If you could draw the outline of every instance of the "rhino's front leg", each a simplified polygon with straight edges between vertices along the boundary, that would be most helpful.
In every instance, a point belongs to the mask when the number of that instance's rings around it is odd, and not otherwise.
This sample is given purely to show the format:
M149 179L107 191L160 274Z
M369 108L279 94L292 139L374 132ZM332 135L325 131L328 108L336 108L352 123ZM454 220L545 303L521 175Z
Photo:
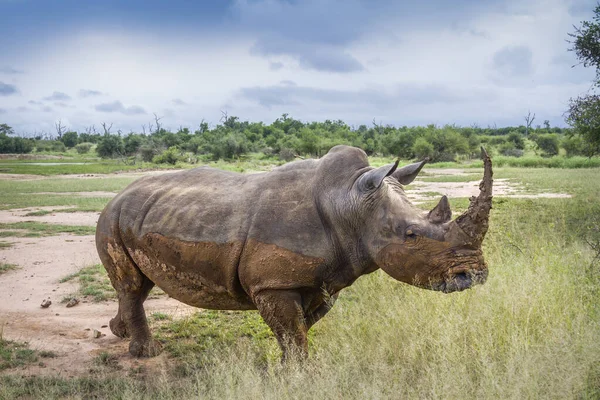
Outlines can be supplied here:
M286 361L292 359L306 359L308 352L307 333L308 329L302 305L302 300L301 296L298 292L291 290L265 290L260 292L254 297L255 303L260 314L275 335L283 352L282 361Z

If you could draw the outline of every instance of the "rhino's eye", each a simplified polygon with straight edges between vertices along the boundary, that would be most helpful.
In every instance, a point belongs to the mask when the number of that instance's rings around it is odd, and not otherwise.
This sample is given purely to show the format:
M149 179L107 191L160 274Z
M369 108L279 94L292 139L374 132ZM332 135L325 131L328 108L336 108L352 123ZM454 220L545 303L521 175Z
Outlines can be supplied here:
M417 235L413 230L409 229L405 232L406 237L413 238L417 236Z

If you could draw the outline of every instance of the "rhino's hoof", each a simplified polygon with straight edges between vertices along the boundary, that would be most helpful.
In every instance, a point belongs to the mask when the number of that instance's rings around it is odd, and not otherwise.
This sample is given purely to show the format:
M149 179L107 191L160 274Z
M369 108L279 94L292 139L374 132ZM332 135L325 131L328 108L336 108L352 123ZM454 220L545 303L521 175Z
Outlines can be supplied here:
M124 322L119 318L114 317L116 318L111 319L109 323L110 330L111 330L114 335L121 338L125 338L129 337L129 334L127 330Z
M132 356L137 357L153 357L159 355L162 351L163 347L161 343L153 339L144 342L136 341L131 340L129 347L129 351Z

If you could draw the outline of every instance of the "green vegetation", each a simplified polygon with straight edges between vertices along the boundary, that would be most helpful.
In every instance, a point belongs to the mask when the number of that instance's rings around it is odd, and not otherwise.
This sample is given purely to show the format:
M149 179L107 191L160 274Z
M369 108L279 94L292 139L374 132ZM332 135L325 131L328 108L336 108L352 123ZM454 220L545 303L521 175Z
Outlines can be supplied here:
M8 271L13 270L17 268L17 265L4 263L0 263L0 274L4 273Z
M53 236L62 233L69 233L77 235L93 235L95 232L95 227L91 226L76 226L64 225L50 224L28 221L23 222L11 223L0 223L0 233L0 237L32 237Z
M104 134L67 132L61 136L59 141L34 140L36 152L42 154L53 152L69 158L63 161L82 160L86 165L75 167L71 165L41 166L31 162L5 163L0 172L43 174L72 173L77 170L86 173L105 173L142 168L157 168L188 167L220 160L238 160L248 157L280 162L286 162L298 157L320 157L338 143L362 147L370 156L400 157L407 160L429 158L432 163L466 161L478 158L480 145L484 145L491 154L517 158L527 155L540 157L586 155L585 146L570 140L573 130L550 126L548 122L538 127L524 126L497 128L462 127L453 125L401 126L379 125L351 127L342 121L304 122L284 114L269 125L259 122L240 121L235 115L224 118L223 123L211 128L204 122L193 132L183 127L175 132L168 131L158 122L151 131L143 134L133 132L127 135L111 134L108 126ZM103 161L85 156L93 149ZM13 129L7 126L5 137L10 138Z
M80 286L78 293L79 295L91 298L93 301L97 302L116 298L116 293L114 289L111 285L110 281L102 264L96 264L96 265L85 267L79 271L65 277L60 280L61 283L67 282L76 279Z
M575 53L580 63L585 67L591 67L596 69L596 77L593 83L594 89L586 94L570 100L567 115L567 122L573 127L575 131L586 145L581 148L586 155L591 155L600 153L600 96L595 92L600 85L600 3L594 8L594 14L593 21L583 21L580 27L575 27L575 33L570 34L572 47L569 49Z
M66 209L55 209L51 212L98 211L103 209L110 199L104 194L95 197L71 195L65 195L61 193L94 192L119 192L136 178L111 177L111 178L76 179L47 179L14 181L0 180L0 209L7 209L48 206L59 207L70 207Z
M10 242L0 241L0 250L9 248L13 246L14 244Z
M60 280L61 283L68 282L76 279L80 286L77 295L89 298L94 302L98 302L116 298L116 292L111 284L106 271L102 264L98 264L89 266L83 268L77 272L69 275ZM149 297L151 298L162 295L165 293L160 289L156 287L151 290ZM69 300L74 296L69 296L63 299L63 303ZM155 318L160 319L160 316Z
M35 351L27 348L27 344L4 340L0 336L0 371L7 369L21 366L35 362L38 359Z

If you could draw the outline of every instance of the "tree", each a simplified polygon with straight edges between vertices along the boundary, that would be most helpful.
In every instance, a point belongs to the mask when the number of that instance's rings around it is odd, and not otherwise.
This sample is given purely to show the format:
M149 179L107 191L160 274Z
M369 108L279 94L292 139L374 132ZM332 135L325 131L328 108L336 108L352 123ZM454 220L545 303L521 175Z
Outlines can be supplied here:
M592 92L575 98L571 98L569 102L569 108L566 114L566 120L588 145L587 154L589 156L600 153L600 96L594 93L592 88ZM575 32L568 35L574 40L569 42L573 45L569 50L574 52L581 64L585 67L591 67L596 69L596 78L594 82L594 88L600 87L600 5L597 5L594 10L594 16L592 21L582 21L581 26L575 28Z
M535 112L532 117L531 112L532 111L528 111L528 115L524 117L526 123L526 127L525 136L528 136L532 124L535 119Z
M124 147L122 139L118 135L105 134L99 141L97 146L96 151L99 156L103 158L113 158L119 155L124 153Z
M75 146L78 142L78 133L73 131L69 131L64 133L60 139L65 145L67 148L71 148Z

